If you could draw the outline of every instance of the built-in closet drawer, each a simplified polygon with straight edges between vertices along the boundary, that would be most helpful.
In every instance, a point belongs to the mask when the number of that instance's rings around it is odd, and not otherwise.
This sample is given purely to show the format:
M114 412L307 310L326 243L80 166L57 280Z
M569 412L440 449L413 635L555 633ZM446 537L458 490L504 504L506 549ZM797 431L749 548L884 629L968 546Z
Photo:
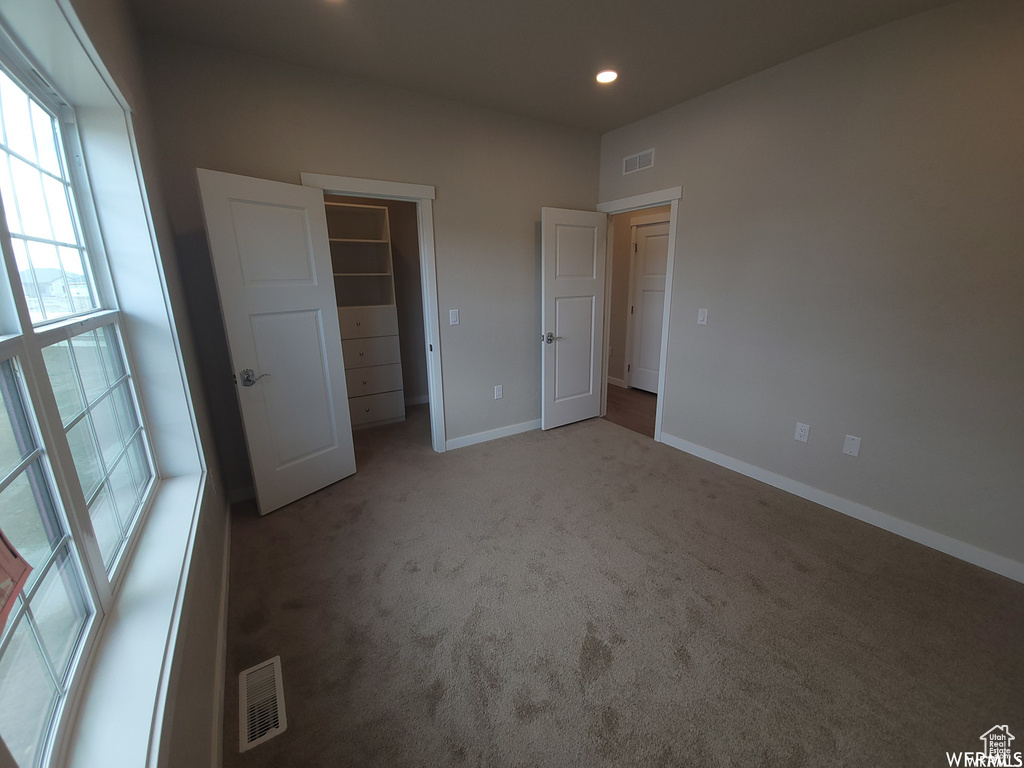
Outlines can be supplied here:
M343 339L351 339L383 336L398 335L399 331L396 307L391 306L339 307L338 312L341 335Z
M400 353L399 336L391 336L345 340L342 340L344 363L346 369L385 365L395 363L400 363Z
M349 398L371 394L399 390L403 388L402 372L400 363L347 370L346 377Z
M349 402L352 426L388 420L405 418L404 404L404 393L400 390L396 391L350 398Z

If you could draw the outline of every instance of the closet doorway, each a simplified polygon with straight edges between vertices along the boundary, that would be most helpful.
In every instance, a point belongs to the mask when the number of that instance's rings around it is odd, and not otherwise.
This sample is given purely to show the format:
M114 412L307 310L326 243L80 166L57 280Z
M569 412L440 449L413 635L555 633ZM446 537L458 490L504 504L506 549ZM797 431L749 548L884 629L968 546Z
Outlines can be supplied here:
M389 328L366 341L378 342L391 340L400 351L403 398L407 409L428 405L432 448L440 453L445 450L445 437L439 335L432 213L433 187L308 173L301 173L302 185L322 189L329 205L387 209L393 274L393 296L398 319L397 330ZM346 348L346 374L348 378L366 371L383 371L390 366L384 365L349 370L355 350ZM352 390L350 396L377 397ZM362 343L357 339L351 347ZM343 344L346 333L342 328ZM355 336L366 335L356 331Z

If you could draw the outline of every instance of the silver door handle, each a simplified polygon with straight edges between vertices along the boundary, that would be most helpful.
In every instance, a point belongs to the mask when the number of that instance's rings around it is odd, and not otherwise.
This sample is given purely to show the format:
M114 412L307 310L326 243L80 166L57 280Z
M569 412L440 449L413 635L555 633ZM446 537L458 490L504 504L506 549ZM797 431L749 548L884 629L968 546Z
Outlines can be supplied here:
M252 387L256 382L265 377L267 377L271 374L265 373L257 376L252 368L247 368L240 371L241 382L244 387Z
M564 337L558 336L554 336L553 332L547 332L547 335L542 334L542 339L545 343L550 344L557 340L560 340Z

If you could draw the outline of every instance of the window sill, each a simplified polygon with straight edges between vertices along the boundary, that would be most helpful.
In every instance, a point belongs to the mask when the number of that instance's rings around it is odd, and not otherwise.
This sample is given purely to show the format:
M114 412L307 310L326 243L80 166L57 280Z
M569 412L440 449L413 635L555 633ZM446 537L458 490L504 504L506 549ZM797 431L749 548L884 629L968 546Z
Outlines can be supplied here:
M206 472L163 479L154 491L154 498L131 561L110 612L103 619L75 712L69 725L64 760L57 764L76 766L143 766L156 763L174 650L180 624L183 601L201 506L207 491Z

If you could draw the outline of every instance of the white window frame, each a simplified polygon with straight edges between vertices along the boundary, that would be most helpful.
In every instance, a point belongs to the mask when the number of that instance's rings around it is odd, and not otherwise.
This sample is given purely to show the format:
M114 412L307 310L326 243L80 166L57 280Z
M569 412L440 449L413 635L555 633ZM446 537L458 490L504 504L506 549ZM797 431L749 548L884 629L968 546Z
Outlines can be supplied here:
M26 407L41 439L42 462L59 514L63 513L75 558L81 565L86 597L93 609L72 659L67 689L59 702L44 749L43 766L51 763L74 707L67 704L76 700L85 675L79 666L91 655L103 617L110 612L153 501L153 491L159 480L148 439L149 430L144 408L137 411L151 474L127 539L120 547L108 575L93 526L43 356L43 348L108 325L116 327L128 377L134 379L135 368L128 347L93 202L84 155L74 121L74 112L53 89L41 89L9 37L0 29L0 63L17 83L57 118L63 144L64 157L88 261L85 267L98 308L33 324L4 216L0 216L0 246L3 250L8 286L0 297L4 325L15 333L0 338L0 360L17 358L28 398Z
M70 0L2 0L0 21L34 69L44 74L76 108L81 147L65 146L69 155L80 151L89 163L91 193L78 204L95 206L110 273L104 274L94 258L94 279L99 290L109 290L119 304L123 350L132 366L141 420L149 435L152 461L158 478L149 509L136 525L136 542L100 602L107 612L95 614L90 639L82 653L80 672L69 695L50 758L52 765L157 765L167 749L176 671L182 663L183 622L190 601L189 574L204 561L193 558L201 526L208 541L212 526L226 526L226 504L209 478L184 362L186 357L174 318L176 288L169 287L164 265L172 253L161 255L137 146L132 108L86 34ZM54 450L54 486L75 485L59 475L74 471L68 448ZM211 680L211 700L220 697L223 683ZM60 435L45 436L49 444L67 443ZM81 546L84 532L71 530ZM39 358L32 363L43 372L43 362ZM29 391L34 402L41 393ZM223 617L220 644L223 657Z
M81 143L75 123L73 110L52 86L45 89L32 85L31 67L14 49L14 44L0 28L0 62L27 91L58 118L70 182L88 259L87 273L98 307L68 316L33 324L10 247L11 236L4 222L0 223L0 232L8 273L21 344L20 358L26 380L55 475L60 475L55 490L72 529L72 537L82 552L83 564L94 587L99 611L109 611L114 593L123 578L123 565L129 558L136 537L131 534L119 553L108 577L95 539L85 497L80 485L71 456L61 418L53 397L47 395L49 380L42 354L43 348L108 325L116 325L128 374L133 379L135 369L112 282ZM137 530L148 510L157 473L148 439L149 429L145 409L140 407L138 415L146 439L147 457L153 477L143 495L142 507L132 525Z

